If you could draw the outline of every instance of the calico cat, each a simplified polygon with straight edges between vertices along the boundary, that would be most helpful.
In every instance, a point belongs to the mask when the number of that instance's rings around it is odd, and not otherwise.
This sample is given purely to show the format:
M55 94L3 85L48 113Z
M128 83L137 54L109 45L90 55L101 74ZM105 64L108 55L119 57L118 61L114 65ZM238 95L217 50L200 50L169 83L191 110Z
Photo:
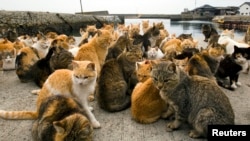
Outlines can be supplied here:
M175 119L167 124L167 131L172 131L179 128L182 124L182 123L187 121L189 125L191 125L192 129L189 133L189 137L194 138L202 137L206 137L208 132L208 125L218 124L223 125L227 124L232 125L234 124L235 116L230 101L226 95L215 82L205 77L197 76L190 76L178 68L173 62L169 61L163 61L159 62L151 61L152 67L151 75L153 80L153 83L157 89L159 89L161 97L166 101L174 108L175 114Z
M34 141L56 141L61 140L59 141L66 140L77 140L92 141L93 139L93 129L89 121L86 117L86 114L81 104L76 100L70 97L65 96L60 94L58 95L53 95L46 98L41 104L38 113L38 119L33 123L32 132L32 137Z
M92 112L90 111L94 108L88 106L88 96L93 93L94 93L97 75L96 69L94 63L90 61L78 61L72 60L73 70L65 69L61 69L57 70L50 75L49 76L45 82L42 88L38 93L37 104L37 110L35 111L3 111L3 109L0 113L0 117L8 119L37 119L39 115L38 114L41 108L41 104L49 97L55 95L63 95L71 97L77 99L82 105L83 109L85 112L93 127L94 128L100 128L100 124L96 119Z
M88 60L94 62L96 67L98 76L99 76L101 69L101 68L104 63L108 52L108 48L110 45L112 41L112 37L111 33L107 30L101 30L99 29L94 37L87 43L82 45L79 50L77 54L74 59L77 60Z
M23 49L22 47L17 55L16 60L16 73L18 77L21 82L29 82L33 80L33 76L31 74L31 68L40 58L38 54L38 53L37 49L30 47L24 47Z
M142 52L141 47L142 43L135 45L132 44L133 41L130 41L130 45L125 48L124 52L120 54L117 58L111 59L105 62L101 71L100 76L97 83L98 86L96 92L97 90L97 101L100 107L106 111L113 112L117 112L125 109L129 107L131 101L130 96L134 87L135 86L137 82L135 82L131 84L136 78L132 78L134 71L135 73L135 63L141 60L142 58Z
M153 83L152 79L150 75L151 70L151 66L150 62L146 60L141 63L142 62L137 63L137 69L136 71L139 82L135 87L132 93L131 98L131 114L133 119L138 122L146 124L155 122L156 121L160 118L166 118L168 117L173 113L169 112L167 114L167 108L168 110L167 103L160 97L159 92L159 91L153 84Z
M205 37L204 41L207 42L208 42L209 38L213 35L218 35L218 33L214 27L211 26L213 25L207 24L203 24L201 29L202 31L202 33Z
M234 47L235 50L233 54L231 55L229 54L225 55L224 59L220 62L219 67L215 75L217 82L221 87L231 90L235 90L238 86L241 86L241 84L238 80L240 73L246 71L247 68L248 70L248 64L247 59L237 46ZM225 77L229 77L229 85L226 81Z

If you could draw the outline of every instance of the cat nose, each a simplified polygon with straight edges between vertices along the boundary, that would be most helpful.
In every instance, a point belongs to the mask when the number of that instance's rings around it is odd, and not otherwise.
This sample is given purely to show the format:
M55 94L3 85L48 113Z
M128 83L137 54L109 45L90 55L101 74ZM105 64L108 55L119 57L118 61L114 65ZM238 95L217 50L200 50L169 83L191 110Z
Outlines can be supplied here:
M159 90L162 89L163 85L162 84L158 84L157 86Z

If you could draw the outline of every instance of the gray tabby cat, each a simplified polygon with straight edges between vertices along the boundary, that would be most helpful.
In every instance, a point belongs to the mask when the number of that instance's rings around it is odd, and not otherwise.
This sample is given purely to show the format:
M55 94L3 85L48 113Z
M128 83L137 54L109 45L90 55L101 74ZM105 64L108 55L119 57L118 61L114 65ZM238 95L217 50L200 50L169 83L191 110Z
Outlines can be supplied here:
M173 62L169 61L163 61L157 62L151 60L152 66L151 77L152 75L154 85L160 90L160 94L162 98L174 107L175 113L175 120L167 124L167 130L171 131L180 127L183 122L187 121L193 128L188 135L193 138L203 137L207 137L207 125L219 124L223 125L228 124L234 124L235 115L229 100L228 98L215 82L207 78L195 75L193 76L189 76L177 67Z

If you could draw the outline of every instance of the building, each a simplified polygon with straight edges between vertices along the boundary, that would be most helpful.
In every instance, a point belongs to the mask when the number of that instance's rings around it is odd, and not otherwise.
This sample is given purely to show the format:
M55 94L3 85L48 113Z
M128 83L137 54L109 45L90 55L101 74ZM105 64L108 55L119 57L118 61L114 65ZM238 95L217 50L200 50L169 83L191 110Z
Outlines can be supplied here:
M243 3L243 4L239 6L239 14L242 15L250 15L250 2L247 2Z

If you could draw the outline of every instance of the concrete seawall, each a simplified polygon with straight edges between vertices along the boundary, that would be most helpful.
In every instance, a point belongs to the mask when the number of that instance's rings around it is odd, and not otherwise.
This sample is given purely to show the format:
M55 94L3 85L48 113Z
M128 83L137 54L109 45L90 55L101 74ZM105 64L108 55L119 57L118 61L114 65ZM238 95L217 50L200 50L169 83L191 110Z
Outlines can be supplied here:
M55 13L43 12L19 11L0 11L0 31L2 31L2 29L8 30L9 29L16 30L18 34L36 34L38 30L39 31L45 32L50 31L55 31L59 33L63 33L69 35L80 32L79 31L80 27L84 27L89 24L96 24L97 27L101 27L103 23L122 23L121 19L117 16L113 16L105 15L103 16L79 14Z

